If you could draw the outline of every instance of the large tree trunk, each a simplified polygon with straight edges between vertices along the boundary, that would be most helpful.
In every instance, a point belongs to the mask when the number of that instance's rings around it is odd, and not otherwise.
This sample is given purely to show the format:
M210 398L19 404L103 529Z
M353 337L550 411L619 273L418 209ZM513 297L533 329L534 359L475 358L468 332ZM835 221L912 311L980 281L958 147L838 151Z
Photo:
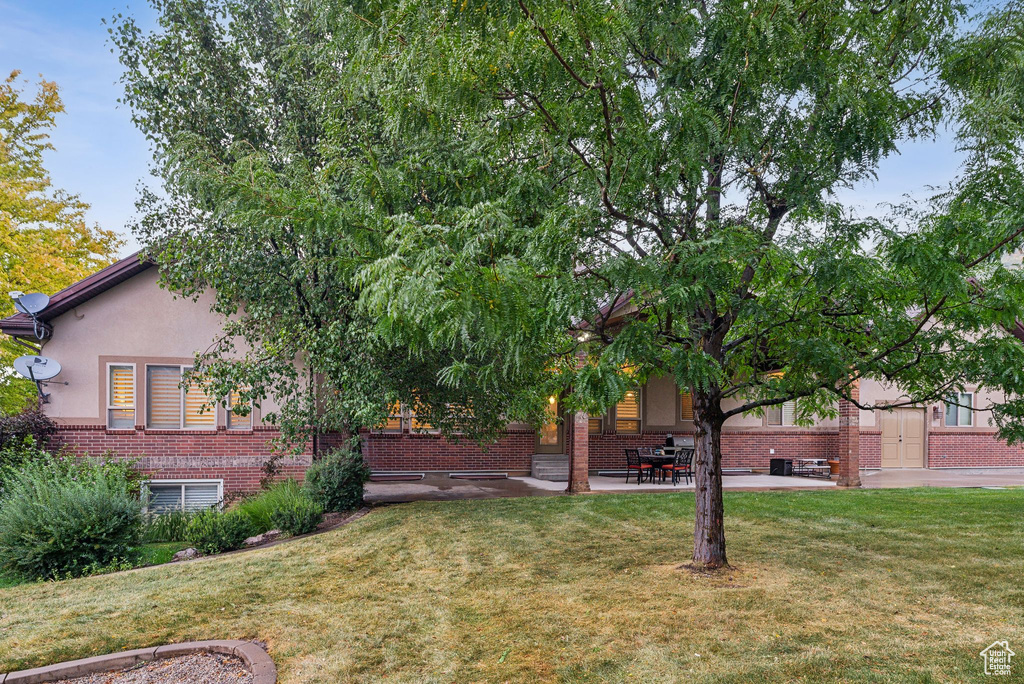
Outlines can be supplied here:
M722 413L717 400L711 392L699 391L693 393L695 434L695 449L694 468L696 495L696 506L693 557L694 566L704 569L715 569L727 566L724 526L724 511L722 485L721 450Z

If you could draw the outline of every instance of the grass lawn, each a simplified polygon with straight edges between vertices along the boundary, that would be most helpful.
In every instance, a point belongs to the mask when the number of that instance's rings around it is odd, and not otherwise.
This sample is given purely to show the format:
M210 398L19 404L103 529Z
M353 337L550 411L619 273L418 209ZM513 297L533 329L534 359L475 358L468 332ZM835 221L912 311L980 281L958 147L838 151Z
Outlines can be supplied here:
M223 558L83 579L0 589L0 668L15 669L129 648L207 638L248 638L266 641L284 682L389 681L844 681L983 681L980 650L998 638L1024 653L1024 490L921 490L725 493L731 571L708 577L677 569L690 555L693 513L692 494L609 495L421 503L383 508L340 530L291 543ZM1013 672L1024 673L1024 659Z

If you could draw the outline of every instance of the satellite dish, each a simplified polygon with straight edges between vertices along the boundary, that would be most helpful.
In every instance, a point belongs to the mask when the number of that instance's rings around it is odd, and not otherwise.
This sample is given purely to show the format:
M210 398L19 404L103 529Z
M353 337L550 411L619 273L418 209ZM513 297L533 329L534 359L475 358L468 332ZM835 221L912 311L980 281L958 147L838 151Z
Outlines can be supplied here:
M22 295L15 299L15 308L22 313L28 314L34 318L36 314L42 311L48 306L50 299L46 294L40 293L32 293Z
M58 375L61 371L61 365L55 360L46 357L34 355L25 355L15 359L13 364L16 371L21 375L33 381L43 381L48 380Z

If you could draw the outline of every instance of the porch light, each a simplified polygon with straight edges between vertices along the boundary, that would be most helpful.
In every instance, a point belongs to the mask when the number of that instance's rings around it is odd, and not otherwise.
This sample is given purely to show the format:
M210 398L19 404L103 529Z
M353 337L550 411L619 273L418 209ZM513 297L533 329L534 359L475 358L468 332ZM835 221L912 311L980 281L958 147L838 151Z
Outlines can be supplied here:
M550 403L548 404L554 405L556 402L556 398L553 394L552 396L549 396L548 402Z

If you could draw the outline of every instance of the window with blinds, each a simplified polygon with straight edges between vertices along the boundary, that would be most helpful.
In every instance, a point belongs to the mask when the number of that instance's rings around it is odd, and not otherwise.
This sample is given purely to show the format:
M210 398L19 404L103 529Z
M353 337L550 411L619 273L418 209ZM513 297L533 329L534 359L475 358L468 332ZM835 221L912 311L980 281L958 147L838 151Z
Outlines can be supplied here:
M688 392L681 393L681 400L680 404L681 408L680 413L680 419L683 421L693 421L694 417L692 395Z
M135 367L130 365L109 365L108 370L108 390L107 427L113 429L133 429L135 425Z
M400 432L403 427L403 418L401 405L397 402L394 402L389 408L389 414L387 422L385 423L384 430L390 432Z
M182 391L180 387L181 377L181 366L148 366L147 371L147 426L154 429L180 429L182 424Z
M210 398L205 385L199 382L191 381L186 389L184 397L184 427L192 429L216 429L216 408Z
M146 488L146 508L149 513L158 514L163 514L175 511L196 511L218 507L222 498L222 481L187 482L160 481L147 483Z
M588 430L589 434L596 435L602 434L603 425L603 421L602 417L590 416L588 422Z
M616 432L624 434L639 434L641 430L640 409L640 394L638 390L629 390L616 407Z
M241 405L240 393L235 389L229 396L226 408L226 425L227 429L240 430L250 429L252 425L252 413L251 408L244 416L237 413L235 409Z
M767 423L770 426L791 426L795 424L795 401L789 401L779 405L770 406L766 409Z
M413 430L425 431L429 431L433 429L433 427L430 423L418 418L416 412L410 413L411 419L411 426Z

